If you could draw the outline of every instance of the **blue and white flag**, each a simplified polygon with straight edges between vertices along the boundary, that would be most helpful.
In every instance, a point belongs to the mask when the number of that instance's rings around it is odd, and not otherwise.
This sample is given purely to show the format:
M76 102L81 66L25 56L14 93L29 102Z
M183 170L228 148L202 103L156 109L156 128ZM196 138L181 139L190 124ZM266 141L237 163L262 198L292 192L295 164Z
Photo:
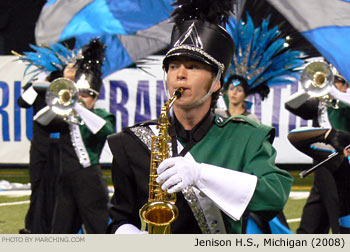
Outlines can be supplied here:
M350 0L266 0L285 16L288 21L325 57L331 64L335 66L340 73L349 81L350 81L350 4Z
M128 66L145 57L166 48L170 42L170 37L173 24L169 22L170 14L173 8L171 5L172 0L144 0L140 1L130 0L81 0L77 1L65 0L49 0L43 7L36 25L35 34L37 44L51 44L72 38L76 39L76 48L78 49L89 42L92 38L98 37L107 45L106 54L106 59L102 69L104 77L113 72Z

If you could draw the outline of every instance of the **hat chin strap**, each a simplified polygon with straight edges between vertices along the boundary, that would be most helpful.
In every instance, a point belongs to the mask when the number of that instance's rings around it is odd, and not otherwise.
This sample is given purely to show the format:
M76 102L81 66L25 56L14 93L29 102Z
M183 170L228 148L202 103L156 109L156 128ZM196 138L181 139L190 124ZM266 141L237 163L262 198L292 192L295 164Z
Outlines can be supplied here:
M196 107L204 103L212 94L214 89L219 81L221 77L221 72L219 68L218 71L216 75L216 77L213 81L209 90L206 95L205 94L202 98L195 102L189 105L188 105L184 107L188 109ZM168 97L169 98L170 96L169 91L166 84L165 77L165 70L163 73L163 80L164 90L166 90L166 94Z

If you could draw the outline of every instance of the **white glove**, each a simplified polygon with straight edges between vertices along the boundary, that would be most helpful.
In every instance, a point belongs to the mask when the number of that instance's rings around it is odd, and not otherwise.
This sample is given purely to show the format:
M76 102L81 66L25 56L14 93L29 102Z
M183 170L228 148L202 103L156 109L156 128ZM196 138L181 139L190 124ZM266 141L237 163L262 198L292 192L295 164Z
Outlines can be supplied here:
M202 192L209 198L222 210L229 216L235 220L239 220L250 201L254 193L257 182L257 176L241 172L203 163L197 163L192 159L181 157L175 157L164 160L159 166L157 170L158 176L156 182L162 184L162 189L166 190L170 193L178 192L190 185L194 186Z
M180 157L175 157L167 159L162 162L157 169L158 176L156 180L157 183L162 184L161 188L165 191L166 189L168 193L173 193L178 192L190 185L196 185L197 182L200 176L200 170L201 172L200 164L198 163L179 156Z
M38 95L38 94L33 87L32 85L31 87L26 90L22 95L23 100L29 104L30 105L32 105L37 97Z
M115 232L115 234L149 234L145 231L143 231L139 229L135 226L131 224L124 224L120 226Z

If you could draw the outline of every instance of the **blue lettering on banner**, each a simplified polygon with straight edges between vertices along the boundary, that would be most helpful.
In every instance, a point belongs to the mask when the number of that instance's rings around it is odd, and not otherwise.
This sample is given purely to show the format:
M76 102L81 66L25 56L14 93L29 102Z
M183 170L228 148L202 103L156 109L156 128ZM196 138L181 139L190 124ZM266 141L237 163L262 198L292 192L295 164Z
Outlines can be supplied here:
M127 84L123 81L110 81L110 113L116 115L118 111L119 112L121 113L122 121L122 128L127 127L129 123L128 120L128 111L126 107L125 106L128 100L129 96ZM121 92L121 100L118 104L117 102L117 91ZM118 125L118 122L116 122L116 125Z
M273 99L273 103L272 122L272 126L276 128L276 137L279 137L279 128L280 122L279 124L280 117L281 99L281 90L282 88L286 88L286 86L275 86L274 88L273 86L274 94Z
M168 98L167 97L166 93L164 89L163 81L157 81L156 101L156 118L158 118L160 114L161 110L161 108L166 102Z
M33 132L33 107L29 107L31 108L26 109L26 135L28 140L30 141L32 140Z
M258 118L261 123L262 119L262 104L261 106L262 101L260 95L255 95L254 100L256 101L254 102L255 108L255 114Z
M260 95L254 94L256 95L251 95L247 97L247 101L251 102L252 104L250 109L247 110L251 112L259 119L260 123L262 120L261 103L261 101L262 103ZM254 108L254 113L253 111Z
M292 113L289 113L289 133L292 130L296 128L296 115ZM293 94L297 92L298 90L298 85L292 85L291 88L291 94Z
M151 119L151 112L149 96L149 82L147 81L139 81L139 83L137 89L136 107L135 116L135 123L137 123ZM142 115L141 111L143 107L144 112Z
M21 110L17 103L17 101L21 94L21 82L19 81L15 81L14 84L14 123L15 129L14 140L18 142L19 141L21 141Z
M2 95L3 93L2 99L2 103L0 106L0 114L2 122L2 129L3 141L10 141L9 132L9 118L8 113L3 109L6 108L8 106L9 102L9 88L7 83L2 81L0 81L0 87L2 90Z
M105 100L105 89L103 84L102 84L99 92L99 96L98 99L101 100Z

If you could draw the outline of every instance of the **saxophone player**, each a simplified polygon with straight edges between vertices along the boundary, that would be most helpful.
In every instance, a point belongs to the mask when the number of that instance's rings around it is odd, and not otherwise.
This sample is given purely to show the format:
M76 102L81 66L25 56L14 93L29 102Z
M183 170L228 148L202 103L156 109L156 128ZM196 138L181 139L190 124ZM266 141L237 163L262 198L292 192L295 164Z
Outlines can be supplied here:
M278 169L275 165L276 152L271 143L274 137L274 129L257 123L243 116L234 117L227 119L215 115L213 111L225 74L233 55L234 45L232 38L222 26L225 20L216 20L219 14L215 13L213 18L208 15L191 15L190 19L180 10L185 9L218 9L213 6L202 6L223 3L233 6L231 1L201 1L201 6L188 6L176 9L174 13L175 24L172 34L171 48L163 59L163 68L167 75L167 86L170 93L179 88L183 89L181 97L176 100L173 106L173 113L169 113L169 124L168 132L171 139L171 157L161 162L157 169L157 181L165 192L176 193L176 204L178 211L178 217L171 225L171 233L241 233L241 216L246 209L261 212L266 219L271 219L283 208L288 198L293 178L285 171ZM112 176L115 192L110 203L109 212L112 220L107 232L119 234L132 234L143 233L139 211L148 199L148 190L150 155L149 143L152 135L157 135L157 120L140 123L108 137L108 143L113 155Z

